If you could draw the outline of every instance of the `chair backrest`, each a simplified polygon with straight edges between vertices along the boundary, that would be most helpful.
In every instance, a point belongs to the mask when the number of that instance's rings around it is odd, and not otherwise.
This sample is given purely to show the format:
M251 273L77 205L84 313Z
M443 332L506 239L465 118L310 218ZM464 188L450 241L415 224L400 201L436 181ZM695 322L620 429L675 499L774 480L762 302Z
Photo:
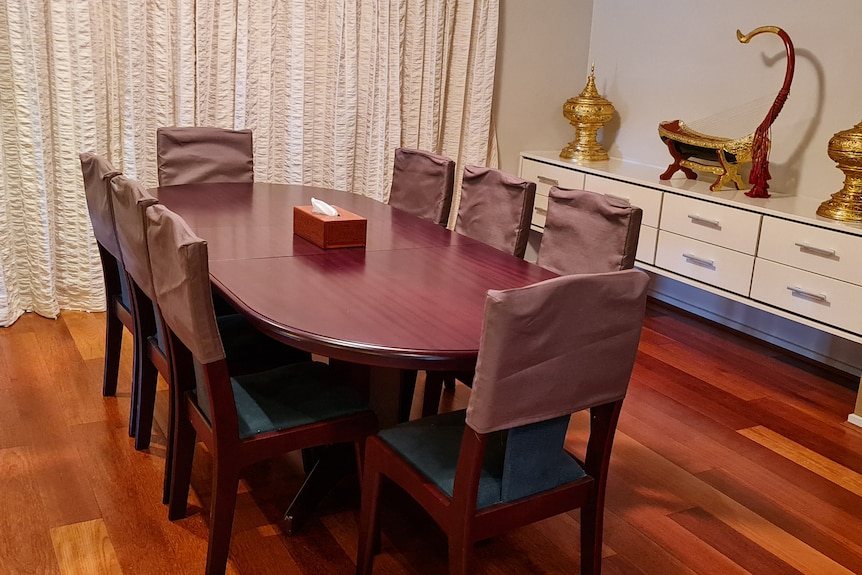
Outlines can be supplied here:
M185 346L199 363L206 364L225 359L225 354L214 313L209 275L206 242L194 234L181 217L159 203L147 206L145 221L156 303L168 328Z
M643 321L649 277L639 269L607 273L563 276L522 288L488 292L477 367L467 411L467 422L474 430L484 433L541 422L622 399L625 395L635 359Z
M121 255L115 231L114 217L109 193L110 181L116 175L120 174L106 158L92 153L81 153L80 158L87 205L94 234L97 241L115 258L122 262Z
M461 195L455 231L519 257L524 257L528 240L536 187L534 183L493 168L465 166Z
M141 184L134 180L121 175L113 178L110 185L117 237L126 271L151 301L155 301L151 266L147 242L147 234L144 220L146 207L157 203L156 199L149 195Z
M254 181L253 150L253 138L251 129L235 130L207 127L164 127L157 130L157 157L159 186L165 186L192 183L236 182L249 183Z
M554 187L550 189L547 216L537 261L538 265L560 274L599 273L631 269L634 265L642 216L642 210L621 199L587 191Z
M404 148L398 148L395 152L394 167L389 201L389 205L421 218L433 221L439 225L446 226L449 218L453 193L455 172L455 162L449 158L423 151Z

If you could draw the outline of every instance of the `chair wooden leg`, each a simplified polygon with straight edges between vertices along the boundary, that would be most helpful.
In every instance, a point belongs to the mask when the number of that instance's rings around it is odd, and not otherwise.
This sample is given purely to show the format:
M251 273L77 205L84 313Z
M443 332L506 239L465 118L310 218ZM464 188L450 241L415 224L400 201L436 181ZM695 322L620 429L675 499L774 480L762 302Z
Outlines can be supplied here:
M163 484L163 495L162 502L167 505L170 501L171 493L171 482L174 475L174 461L175 439L177 420L178 404L175 394L175 384L172 380L172 378L168 378L169 391L168 426L166 442L166 447L165 466Z
M597 509L596 502L593 501L581 508L581 534L580 538L581 544L581 575L599 575L601 570L601 559L603 516L603 509Z
M187 503L196 441L196 433L189 419L182 415L185 406L181 405L176 406L177 414L175 422L171 471L172 475L169 479L170 487L170 492L168 503L168 515L170 520L182 519L186 516Z
M129 436L137 439L139 423L138 421L139 409L138 405L140 390L140 373L142 368L143 356L146 351L141 340L137 333L133 333L133 376L131 394L129 425Z
M446 373L443 378L443 386L445 390L454 391L456 387L456 377L452 374Z
M443 373L439 372L426 372L425 386L423 400L422 416L425 417L438 413L441 395L445 379Z
M212 499L210 517L210 531L207 555L206 575L224 575L228 562L232 526L235 510L239 477L239 468L227 462L222 461L220 465L216 464L213 473Z
M471 572L473 546L472 542L469 538L466 531L459 529L449 534L448 539L449 569L449 575L466 575Z
M362 481L362 488L358 546L357 567L356 571L357 575L371 575L375 553L379 546L379 499L381 483L381 475L378 470L377 451L374 446L366 447L366 456Z
M152 427L157 387L158 371L146 355L140 359L137 388L136 414L137 427L135 431L135 450L143 450L149 448L152 432Z
M105 355L103 385L102 392L104 396L112 396L116 395L119 373L119 366L121 353L123 332L124 327L121 321L113 312L113 302L109 296L106 324Z
M622 400L591 408L590 425L591 429L584 466L587 473L595 479L591 500L581 508L581 575L599 575L601 571L601 552L603 537L603 516L607 479L614 436L622 405Z

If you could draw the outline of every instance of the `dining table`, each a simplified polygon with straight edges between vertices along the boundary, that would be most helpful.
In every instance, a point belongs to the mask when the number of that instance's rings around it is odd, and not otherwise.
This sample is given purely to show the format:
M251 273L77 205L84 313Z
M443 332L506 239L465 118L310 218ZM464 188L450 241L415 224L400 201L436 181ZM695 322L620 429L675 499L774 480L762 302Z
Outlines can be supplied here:
M368 197L343 191L311 186L258 182L187 184L150 189L158 201L182 217L196 234L207 241L210 279L215 292L259 330L277 340L323 357L365 388L383 427L408 417L417 370L459 372L474 370L478 355L487 291L522 287L557 276L550 271ZM312 197L367 219L365 247L323 249L294 233L294 206L310 206Z

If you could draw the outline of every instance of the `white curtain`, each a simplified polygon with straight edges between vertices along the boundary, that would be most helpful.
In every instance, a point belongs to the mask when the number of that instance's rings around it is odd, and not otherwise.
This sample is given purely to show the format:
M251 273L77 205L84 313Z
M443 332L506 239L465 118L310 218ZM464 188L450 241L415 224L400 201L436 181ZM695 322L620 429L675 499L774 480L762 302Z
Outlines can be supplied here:
M27 309L53 318L62 309L104 310L101 272L85 204L78 154L86 150L105 155L121 170L149 186L155 185L155 131L158 126L198 124L254 130L256 179L345 189L384 201L388 192L394 148L402 146L432 150L465 164L496 165L496 150L490 114L494 76L499 0L6 0L0 7L0 291L0 325L9 325Z

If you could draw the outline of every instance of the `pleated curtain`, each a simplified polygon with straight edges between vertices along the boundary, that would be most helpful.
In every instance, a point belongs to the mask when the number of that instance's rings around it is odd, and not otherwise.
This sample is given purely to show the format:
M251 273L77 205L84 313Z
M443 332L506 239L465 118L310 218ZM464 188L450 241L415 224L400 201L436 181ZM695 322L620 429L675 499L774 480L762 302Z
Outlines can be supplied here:
M123 172L149 186L156 186L155 133L159 126L204 125L254 130L256 180L331 187L385 200L390 183L394 150L401 145L448 155L463 164L496 165L496 148L490 113L494 80L499 0L50 0L5 0L0 9L0 325L9 325L26 310L54 318L61 309L104 310L104 299L100 264L86 209L78 154L87 150L105 155Z

